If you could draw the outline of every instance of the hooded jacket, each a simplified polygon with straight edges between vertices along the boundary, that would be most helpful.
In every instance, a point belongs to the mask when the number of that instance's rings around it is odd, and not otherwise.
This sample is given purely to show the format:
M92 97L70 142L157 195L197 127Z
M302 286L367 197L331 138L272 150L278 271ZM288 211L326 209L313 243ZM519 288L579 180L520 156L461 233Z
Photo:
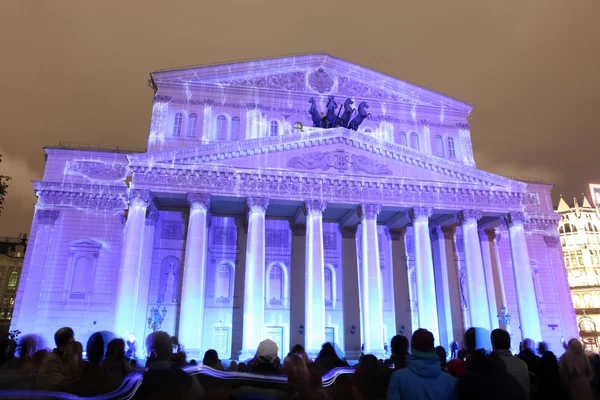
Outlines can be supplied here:
M387 400L411 399L412 400L434 400L456 399L456 380L451 376L441 371L440 366L440 362L438 358L422 358L410 355L407 359L407 367L394 372L391 377L387 392Z

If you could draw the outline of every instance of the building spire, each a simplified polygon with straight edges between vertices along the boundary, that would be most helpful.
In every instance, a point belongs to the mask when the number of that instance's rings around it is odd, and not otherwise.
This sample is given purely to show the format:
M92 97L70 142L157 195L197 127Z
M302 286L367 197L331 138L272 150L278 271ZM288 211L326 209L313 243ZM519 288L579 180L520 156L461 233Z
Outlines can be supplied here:
M557 212L561 213L562 212L570 212L571 210L571 209L564 200L562 196L563 195L561 195L557 209Z

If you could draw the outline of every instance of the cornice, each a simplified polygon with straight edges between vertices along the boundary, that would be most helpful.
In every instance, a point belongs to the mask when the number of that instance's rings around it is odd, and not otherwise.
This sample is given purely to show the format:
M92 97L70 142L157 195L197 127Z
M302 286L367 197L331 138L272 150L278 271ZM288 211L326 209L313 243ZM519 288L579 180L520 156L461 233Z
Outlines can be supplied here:
M527 184L509 179L462 164L411 149L411 148L388 142L381 142L374 137L342 128L326 130L316 129L301 133L288 134L284 136L268 137L232 142L216 143L195 147L189 147L149 153L129 155L130 166L148 166L164 165L166 169L181 165L196 165L231 159L247 157L262 154L274 153L339 144L358 149L390 159L457 179L469 184L476 184L488 186L510 187L511 191L526 192ZM534 200L527 200L530 205Z
M34 187L35 193L38 198L38 204L42 206L62 206L83 209L110 210L122 210L128 207L128 192L127 187L92 184L60 183L61 182L39 182L34 182Z

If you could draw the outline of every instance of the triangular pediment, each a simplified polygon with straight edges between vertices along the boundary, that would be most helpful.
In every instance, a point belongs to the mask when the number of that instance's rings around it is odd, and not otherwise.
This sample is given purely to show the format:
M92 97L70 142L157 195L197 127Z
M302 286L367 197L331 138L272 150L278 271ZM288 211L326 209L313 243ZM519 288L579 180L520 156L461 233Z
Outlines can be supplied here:
M381 141L372 136L342 128L326 130L316 129L307 132L276 137L268 137L235 142L225 142L196 147L130 155L129 159L132 166L141 166L170 169L174 168L199 169L207 167L251 172L271 170L291 174L305 175L310 174L327 178L343 176L348 179L399 180L416 184L423 182L445 184L459 184L470 187L501 188L522 192L527 185L459 163L451 161L395 144Z
M69 241L68 243L70 248L89 249L98 249L102 247L102 242L89 238L82 238L84 239L80 239Z
M422 105L460 111L469 113L473 107L468 104L450 97L362 66L325 54L311 54L188 68L151 73L153 84L159 89L162 85L214 85L222 87L237 87L279 90L291 92L309 93L322 96L331 95L415 105Z

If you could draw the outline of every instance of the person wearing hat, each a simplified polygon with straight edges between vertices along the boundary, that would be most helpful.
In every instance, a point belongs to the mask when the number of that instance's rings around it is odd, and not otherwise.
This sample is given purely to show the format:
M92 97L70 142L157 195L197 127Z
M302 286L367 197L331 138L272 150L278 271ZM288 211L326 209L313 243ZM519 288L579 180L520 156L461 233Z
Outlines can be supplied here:
M405 368L396 371L392 374L387 391L387 400L408 399L422 400L429 399L452 399L456 397L456 383L455 378L440 370L440 362L435 350L433 334L427 330L422 328L414 331L411 341L411 354L407 359L407 364Z
M269 339L267 339L260 342L254 359L249 362L248 365L250 372L262 374L280 374L282 369L280 359L278 356L278 347L276 343Z

